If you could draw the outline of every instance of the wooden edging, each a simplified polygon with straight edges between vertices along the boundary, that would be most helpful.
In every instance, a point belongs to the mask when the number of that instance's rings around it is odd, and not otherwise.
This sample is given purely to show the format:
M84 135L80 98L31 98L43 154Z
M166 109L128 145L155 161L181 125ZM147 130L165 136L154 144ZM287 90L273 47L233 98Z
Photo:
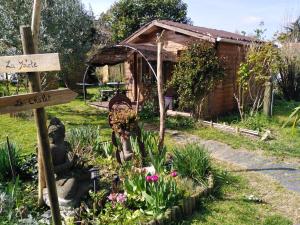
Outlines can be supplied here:
M243 135L248 137L259 138L260 138L261 135L260 135L259 131L256 131L242 128L229 126L229 125L217 123L210 121L200 120L202 121L200 121L203 125L208 126L230 133L238 134ZM167 110L167 115L170 116L178 116L187 117L191 118L192 117L190 113L182 112L177 111Z
M171 223L172 222L178 222L191 216L197 209L202 197L207 196L212 191L214 184L212 175L210 175L211 177L207 180L211 180L213 182L210 182L209 186L204 189L193 194L192 195L181 200L178 205L172 207L167 209L163 215L156 218L146 223L143 223L143 225L167 225Z

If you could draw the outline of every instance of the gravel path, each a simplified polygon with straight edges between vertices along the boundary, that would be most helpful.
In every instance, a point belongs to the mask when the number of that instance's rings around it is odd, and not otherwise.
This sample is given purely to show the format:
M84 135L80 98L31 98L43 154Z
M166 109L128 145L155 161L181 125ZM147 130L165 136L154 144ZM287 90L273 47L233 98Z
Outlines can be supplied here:
M243 150L236 150L226 144L217 141L209 140L203 140L197 136L193 135L185 134L178 132L171 131L172 139L181 144L192 143L198 143L204 145L214 158L231 163L235 164L242 167L247 171L254 171L260 173L265 174L272 177L288 190L294 191L300 194L300 163L296 163L278 162L275 157L271 157L260 155L256 153Z

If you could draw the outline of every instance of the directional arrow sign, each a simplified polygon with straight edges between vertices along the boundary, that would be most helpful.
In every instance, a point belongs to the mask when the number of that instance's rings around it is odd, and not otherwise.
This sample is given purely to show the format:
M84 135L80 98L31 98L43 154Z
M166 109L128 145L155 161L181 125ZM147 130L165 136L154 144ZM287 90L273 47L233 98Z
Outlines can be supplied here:
M32 93L13 96L5 97L1 97L0 100L0 114L2 114L16 112L33 109L40 108L48 106L62 104L67 103L73 100L77 95L78 94L74 92L69 89L57 89L59 90L54 90L42 92L36 92Z
M60 71L60 65L58 53L50 53L48 54L40 54L24 55L10 56L6 56L0 57L0 73L19 73L32 72L53 71Z

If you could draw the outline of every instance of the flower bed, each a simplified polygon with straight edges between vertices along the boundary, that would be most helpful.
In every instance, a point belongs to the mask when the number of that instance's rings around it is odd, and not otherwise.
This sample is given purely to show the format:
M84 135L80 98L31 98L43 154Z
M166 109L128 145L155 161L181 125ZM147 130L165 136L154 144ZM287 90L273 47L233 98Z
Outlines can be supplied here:
M96 191L90 191L88 196L83 199L78 207L66 214L62 213L63 217L67 225L76 224L115 224L169 224L173 221L178 221L191 215L197 207L200 198L212 189L212 175L214 171L208 154L202 147L195 145L188 145L173 149L165 148L158 150L158 138L156 134L142 130L141 137L148 157L143 158L136 137L130 136L130 142L133 154L132 159L121 164L116 161L115 154L116 150L112 143L108 142L103 143L99 138L98 130L87 128L83 130L76 128L78 130L69 132L71 145L78 147L73 150L77 157L81 159L81 163L88 167L98 167L100 171L100 178L96 183ZM50 219L42 216L45 212L45 208L38 208L35 197L36 193L36 185L30 185L34 190L30 196L31 201L27 200L26 196L12 197L14 200L10 206L7 204L0 208L0 220L5 225L7 215L14 211L14 221L19 222L24 220L31 219L42 224ZM27 213L18 214L18 210L23 208L24 205ZM29 182L34 183L32 176L28 176ZM17 183L12 182L13 187L17 187ZM4 189L5 193L11 193Z
M148 155L146 159L147 167L143 166L140 153L135 138L131 138L131 145L134 153L131 161L126 162L121 165L117 163L112 154L108 156L107 152L112 152L113 146L107 143L97 148L98 150L97 156L92 160L93 165L100 167L101 177L97 193L90 192L90 199L84 202L77 211L74 221L81 221L82 224L168 224L172 221L177 221L187 217L192 214L197 207L199 200L203 195L207 194L212 187L212 179L214 171L212 167L208 153L202 147L195 145L190 145L167 151L166 147L159 151L157 148L157 137L154 133L142 131L142 137ZM188 156L194 160L187 159L187 162L181 159Z

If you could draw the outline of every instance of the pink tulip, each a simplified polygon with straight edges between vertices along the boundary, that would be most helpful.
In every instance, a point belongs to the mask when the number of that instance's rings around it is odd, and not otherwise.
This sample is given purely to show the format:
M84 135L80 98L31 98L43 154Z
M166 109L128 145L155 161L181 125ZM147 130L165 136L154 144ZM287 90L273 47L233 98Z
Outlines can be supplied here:
M146 181L148 182L152 182L152 176L146 176Z
M151 175L151 179L153 182L157 182L159 178L157 175L153 175L152 177Z
M172 177L176 177L177 176L177 172L176 171L172 171L171 174Z

